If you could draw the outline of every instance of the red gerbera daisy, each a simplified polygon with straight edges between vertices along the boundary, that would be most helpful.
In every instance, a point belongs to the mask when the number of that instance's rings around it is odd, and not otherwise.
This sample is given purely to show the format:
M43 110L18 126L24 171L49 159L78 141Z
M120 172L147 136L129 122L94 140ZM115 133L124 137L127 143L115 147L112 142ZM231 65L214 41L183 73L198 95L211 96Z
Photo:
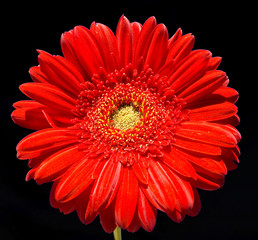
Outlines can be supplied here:
M62 35L61 44L64 57L51 55L43 51L39 51L39 66L30 68L30 74L34 82L22 84L19 89L32 100L17 101L13 106L17 109L11 114L14 122L29 129L38 130L23 139L17 146L18 158L29 159L31 169L27 175L26 180L33 178L40 184L53 181L50 197L51 205L66 214L75 210L83 223L88 224L99 215L103 229L107 232L112 232L117 227L133 232L141 227L151 232L155 226L157 209L166 213L173 221L180 222L187 215L194 216L200 211L200 202L196 188L212 190L222 187L227 170L231 170L237 167L239 152L237 144L240 139L240 133L234 128L239 122L235 104L238 94L234 89L227 87L229 81L225 72L217 70L221 57L213 57L208 50L192 50L195 38L190 34L182 35L181 28L169 39L166 27L162 24L157 24L154 17L149 18L143 26L137 22L131 23L122 15L117 27L116 35L105 25L93 22L89 30L81 25Z

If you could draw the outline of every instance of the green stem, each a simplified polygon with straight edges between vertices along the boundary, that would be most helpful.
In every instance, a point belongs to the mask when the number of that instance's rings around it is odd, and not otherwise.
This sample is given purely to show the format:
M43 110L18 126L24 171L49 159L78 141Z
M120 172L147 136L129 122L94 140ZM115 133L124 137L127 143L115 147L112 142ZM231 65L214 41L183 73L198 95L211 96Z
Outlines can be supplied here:
M118 227L117 226L113 232L114 238L114 240L122 240L121 231L122 230Z

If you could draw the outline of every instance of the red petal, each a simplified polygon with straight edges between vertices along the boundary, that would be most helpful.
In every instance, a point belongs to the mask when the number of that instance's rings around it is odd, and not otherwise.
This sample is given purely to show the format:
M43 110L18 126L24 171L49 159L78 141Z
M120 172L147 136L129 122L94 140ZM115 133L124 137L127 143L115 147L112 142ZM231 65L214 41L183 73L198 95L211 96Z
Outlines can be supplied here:
M185 214L183 214L175 210L175 211L170 212L166 212L167 214L174 222L179 223L183 221L185 217Z
M138 181L132 169L125 166L122 170L120 184L117 194L116 204L115 209L115 215L116 221L119 227L123 228L123 229L128 227L132 221L133 220L137 204L138 198L139 187L138 186Z
M150 42L153 34L152 33L157 24L156 21L155 17L150 17L144 24L141 31L136 44L135 50L135 54L134 63L136 63L142 56L145 60L146 55L148 51Z
M139 219L137 214L135 214L133 219L129 226L125 229L129 232L135 233L134 232L138 231L141 226L141 223Z
M90 173L93 171L95 164L96 164L94 160L89 159L85 158L85 159L72 165L65 173L60 180L55 193L55 199L59 202L67 202L74 198L84 191L90 184L93 180Z
M39 108L43 107L43 105L35 101L31 100L20 100L22 101L15 102L13 105L13 107L17 109L22 108Z
M222 125L226 124L227 125L238 126L240 122L240 119L238 115L237 114L233 115L234 116L228 118L215 121L213 121L219 124L224 124Z
M92 174L92 178L95 179L99 178L99 176L102 170L107 163L108 162L102 159L104 158L103 154L99 154L99 155L91 157L92 159L93 157L96 161L96 166L93 171Z
M188 55L192 49L194 44L194 35L193 37L190 33L179 38L175 41L173 45L170 46L168 54L167 60L175 59L175 61L180 61L180 60Z
M62 146L56 149L54 149L50 151L45 154L41 154L40 156L30 159L29 158L28 166L34 169L35 170L38 165L46 159L46 157L50 156L50 155L55 153L60 150L64 148Z
M35 169L31 169L31 171L30 169L26 175L25 180L26 181L30 181L28 180L34 179Z
M56 86L64 91L69 95L73 97L77 97L81 90L80 86L80 82L81 83L85 82L83 78L77 69L68 61L60 56L53 56L43 51L37 51L40 53L38 57L40 65L40 67L42 71L47 77L47 82Z
M85 224L84 214L88 202L90 191L91 189L89 188L87 189L81 194L76 198L68 202L62 203L56 201L54 195L55 195L56 187L58 186L59 180L57 180L53 183L50 194L50 198L49 198L51 206L54 208L59 208L60 212L64 213L65 214L71 213L72 211L76 210L76 211L81 222Z
M160 78L165 77L167 78L168 77L173 73L174 67L174 60L170 60L172 61L168 61L162 66L163 67L159 69L158 73Z
M74 117L71 111L71 113L57 112L55 109L49 108L35 101L29 100L25 100L17 102L13 105L17 109L13 112L11 116L14 122L19 125L26 128L36 130L38 130L51 127L43 111L48 114L58 127L62 128L71 126L72 122L71 121Z
M200 168L206 173L208 173L208 172L220 175L226 175L227 173L227 168L226 168L224 163L222 160L218 159L215 156L215 159L201 156L196 156L192 154L187 154L186 152L182 152L183 155L193 164L194 164L194 169L196 165L199 172Z
M132 39L133 43L133 47L132 45L133 53L134 55L135 51L133 50L135 50L137 41L142 28L142 25L141 24L137 22L132 22L134 23L131 23L132 32L133 36L132 34L133 40Z
M240 151L238 147L230 149L227 148L224 148L222 153L222 157L225 164L228 170L233 170L237 168L238 167L239 159L238 160L240 153Z
M191 109L189 112L189 114L191 121L215 121L225 119L234 116L237 112L237 107L233 104L229 102L224 102L222 103L214 104L197 108Z
M179 136L193 140L210 144L221 146L230 147L234 147L237 143L237 141L234 135L229 131L225 129L219 124L204 122L194 122L190 121L192 122L185 122L181 124L180 128L177 129L175 133L178 137Z
M183 176L191 178L196 179L196 173L194 169L185 156L179 151L174 148L173 148L169 151L171 152L162 152L164 155L161 159L165 164Z
M156 221L157 210L147 199L143 193L141 189L139 190L138 209L138 213L139 219L141 222L142 226L145 230L149 232L153 231Z
M186 213L193 208L194 204L194 195L192 187L190 183L183 178L182 178L177 174L164 165L163 166L164 170L165 170L169 177L173 185L173 188L176 195L176 210L181 213ZM185 217L183 215L179 215L175 213L167 212L170 217L174 216L173 220L177 215L180 218L176 220L180 222L181 217Z
M215 190L222 187L224 184L224 176L220 176L217 178L213 178L207 175L200 173L198 173L198 178L196 183L196 187L205 190Z
M66 203L66 202L64 203L62 202L58 204L66 204L75 201L76 205L76 211L78 216L80 220L83 224L88 224L85 219L85 213L88 203L90 196L91 188L92 184L87 188L82 193L72 200Z
M76 104L75 100L64 93L59 89L49 84L41 83L26 83L22 85L21 84L20 89L21 91L30 98L40 103L55 109L58 110L69 112L73 109Z
M168 173L170 178L173 183L174 186L174 190L177 196L176 205L177 210L181 212L187 212L193 207L194 203L194 197L192 187L190 183L186 181L179 177L179 176L168 169L168 171L171 173Z
M101 211L99 215L100 217L100 222L105 232L110 233L112 233L116 227L115 216L115 202L114 200L112 204L111 204L106 208Z
M177 40L182 36L182 29L180 28L178 28L176 32L169 40L168 44L169 46L169 50L171 47L175 42Z
M234 103L237 101L238 97L238 93L236 90L226 87L221 87L209 94L202 96L202 98L197 101L189 102L184 106L184 108L188 108L188 107L192 108L196 108L208 105L217 104L223 102L229 102Z
M42 152L50 150L61 146L65 146L69 144L74 143L78 141L78 136L77 138L76 133L73 134L75 135L67 134L73 132L66 129L43 129L29 135L22 139L17 146L17 157L21 159L26 159L33 158L39 156Z
M178 137L180 136L175 136L174 140L173 145L178 147L182 149L184 149L198 153L202 153L210 155L220 155L221 153L221 149L220 147L204 143L199 142L184 138Z
M211 58L209 62L207 67L207 71L213 70L217 69L221 62L222 58L220 57L215 57Z
M96 180L92 189L91 196L87 210L86 215L91 214L88 212L97 212L104 205L112 201L114 197L120 182L121 163L119 161L115 162L113 162L111 158L109 161L108 160L101 171L100 171L98 179Z
M80 63L83 68L84 73L91 78L93 74L98 72L99 71L99 67L103 67L104 65L103 61L102 56L103 55L102 50L93 34L86 28L82 26L78 26L74 28L74 45L73 47L76 54Z
M227 87L222 87L213 92L213 97L219 98L218 97L222 98L226 101L228 101L234 103L238 100L239 95L237 91L234 89Z
M117 44L115 36L111 30L106 26L102 24L93 22L91 26L90 30L95 37L101 47L103 51L103 57L102 55L105 65L105 69L106 69L108 73L113 71L118 67L117 64L118 61L116 59L118 55L118 51Z
M189 212L186 214L190 216L194 216L198 215L201 209L201 203L200 198L198 192L195 188L191 189L193 190L194 196L194 205L190 212Z
M149 169L149 188L151 191L151 193L162 210L166 212L173 211L174 211L176 202L176 196L173 190L173 185L169 177L160 164L160 163L154 161L150 161L151 163Z
M90 81L90 76L86 75L84 69L78 57L76 47L74 33L75 32L74 29L70 31L63 33L61 37L61 45L62 51L66 59L76 66L78 69L83 75L84 72L84 76L82 77L86 77L88 81L89 79Z
M66 59L67 59L77 67L79 71L83 74L83 77L90 81L93 74L99 71L99 67L104 65L102 57L103 53L96 39L90 31L84 27L78 26L72 30L63 34L61 38L61 45L63 53Z
M48 81L47 76L43 73L42 72L39 66L33 66L35 67L31 67L29 71L29 73L33 81L35 82L48 83Z
M117 40L118 49L120 60L120 67L122 68L129 64L130 63L132 63L132 50L133 52L132 45L132 40L133 38L131 25L128 19L124 16L122 16L119 21L117 28L116 34Z
M40 184L46 182L52 181L53 180L61 174L63 173L63 170L70 166L77 161L82 159L85 154L83 151L79 151L77 144L76 146L72 146L61 150L45 159L36 169L36 171L34 177L36 181Z
M176 92L175 93L197 80L205 70L210 57L211 57L211 53L209 51L201 50L195 50L190 53L189 56L184 59L178 63L175 67L176 70L174 72L169 78L167 81L168 81L169 88L174 90Z
M53 208L59 208L60 212L65 213L63 214L68 214L74 211L76 207L75 205L75 201L71 201L67 203L61 203L57 202L54 198L54 194L56 190L56 186L58 185L58 181L55 181L52 186L50 193L50 195L49 199L50 203Z
M210 71L208 72L201 78L197 81L190 85L179 94L178 97L183 98L184 98L184 101L191 103L199 99L205 95L207 95L211 93L223 85L223 84L227 79L227 77L225 73L221 71L215 70L214 71Z
M138 162L135 162L132 166L132 168L139 181L142 182L142 183L147 185L148 183L148 172L146 168L140 163L141 161L141 156L138 156Z
M237 143L238 142L241 140L241 135L239 131L234 127L229 125L221 125L219 126L227 131L231 132L231 134L233 134L236 139Z
M157 72L160 67L164 64L167 57L168 49L168 33L167 29L164 24L159 24L154 30L153 35L146 58L145 64L152 68L153 72Z
M19 125L25 128L36 130L38 130L51 127L50 126L49 124L46 120L43 113L42 114L43 105L38 103L38 102L32 101L30 100L26 101L18 101L20 102L14 104L14 108L18 108L12 112L11 116L14 122Z

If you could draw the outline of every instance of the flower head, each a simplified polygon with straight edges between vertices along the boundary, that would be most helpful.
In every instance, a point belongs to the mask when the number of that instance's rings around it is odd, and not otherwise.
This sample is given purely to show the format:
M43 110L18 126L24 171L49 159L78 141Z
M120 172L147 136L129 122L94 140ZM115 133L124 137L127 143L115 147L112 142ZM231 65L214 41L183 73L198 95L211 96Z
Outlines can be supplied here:
M18 158L29 159L29 165L32 169L28 173L26 179L35 179L38 183L53 182L50 198L51 205L66 214L76 210L82 223L89 224L99 215L101 224L106 232L111 232L118 226L133 232L141 227L150 232L155 227L157 208L165 213L173 220L180 223L186 215L194 216L200 211L200 200L196 189L214 190L222 187L227 170L231 170L237 167L239 152L237 144L240 139L240 133L234 128L239 122L235 103L239 95L234 89L227 87L229 81L225 72L216 70L221 61L221 57L213 57L208 50L192 50L195 38L190 34L183 35L180 28L170 39L165 25L156 23L154 16L150 18L142 25L137 22L130 23L126 17L122 16L117 27L116 35L105 25L93 22L90 29L79 26L61 36L61 45L64 57L51 55L43 51L39 51L39 66L31 67L30 72L33 82L20 85L20 90L31 99L14 103L15 110L12 114L13 121L23 127L37 131L24 138L17 146Z

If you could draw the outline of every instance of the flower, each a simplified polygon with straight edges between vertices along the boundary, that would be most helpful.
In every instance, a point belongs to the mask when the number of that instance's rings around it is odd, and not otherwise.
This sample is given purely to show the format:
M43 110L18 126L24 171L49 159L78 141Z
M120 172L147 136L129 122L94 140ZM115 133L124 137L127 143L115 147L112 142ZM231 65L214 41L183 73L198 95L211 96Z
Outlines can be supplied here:
M163 211L175 222L181 222L186 215L195 216L200 210L200 201L197 189L214 190L222 187L227 170L234 170L237 166L239 151L237 144L241 138L239 132L233 127L239 124L237 108L234 104L238 98L238 92L227 86L229 81L225 72L217 69L221 61L221 57L213 57L208 50L192 50L195 38L190 34L183 35L180 28L170 39L165 24L157 24L154 17L149 18L143 25L137 22L130 23L126 17L122 16L119 21L115 35L107 26L93 22L90 29L79 26L61 36L61 46L64 57L51 55L39 49L39 66L35 66L30 69L30 74L33 81L20 86L20 90L32 100L17 101L12 117L15 123L26 128L38 130L23 139L17 146L17 155L19 159L29 159L29 165L32 169L27 173L26 180L35 179L38 184L53 182L50 197L50 204L65 214L76 211L81 221L87 225L99 215L103 229L107 232L112 232L117 227L133 232L141 227L151 232L155 226L157 209Z

